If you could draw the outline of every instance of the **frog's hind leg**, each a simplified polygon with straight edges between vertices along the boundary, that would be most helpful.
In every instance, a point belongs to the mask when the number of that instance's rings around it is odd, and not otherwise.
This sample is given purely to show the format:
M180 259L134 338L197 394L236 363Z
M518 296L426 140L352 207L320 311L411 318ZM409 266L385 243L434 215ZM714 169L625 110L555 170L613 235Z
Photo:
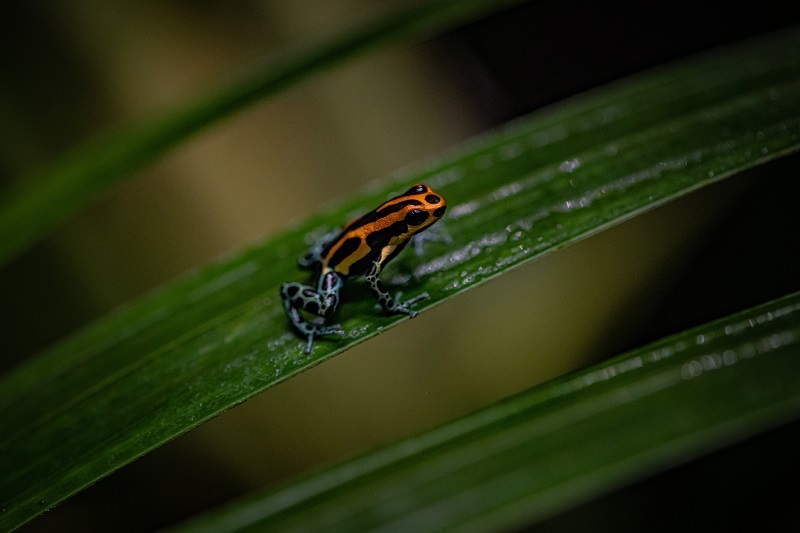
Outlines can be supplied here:
M401 313L406 314L413 318L419 313L409 307L411 305L422 300L429 298L428 294L424 292L412 298L403 301L399 300L402 294L398 292L394 300L379 278L380 271L380 267L376 262L365 275L365 279L376 297L380 305L387 311L393 313Z
M295 328L307 339L307 344L304 352L307 354L311 352L314 339L319 336L331 334L337 334L344 337L345 332L339 324L328 325L313 323L302 318L298 309L291 307L286 307L286 311Z
M330 295L320 294L311 287L295 282L285 283L281 286L281 294L286 314L297 331L307 338L305 353L310 353L313 341L318 336L330 334L337 334L344 336L345 332L339 324L325 325L323 316L318 317L320 322L313 322L305 319L301 313L301 309L313 315L328 315L336 308L337 299L332 300Z

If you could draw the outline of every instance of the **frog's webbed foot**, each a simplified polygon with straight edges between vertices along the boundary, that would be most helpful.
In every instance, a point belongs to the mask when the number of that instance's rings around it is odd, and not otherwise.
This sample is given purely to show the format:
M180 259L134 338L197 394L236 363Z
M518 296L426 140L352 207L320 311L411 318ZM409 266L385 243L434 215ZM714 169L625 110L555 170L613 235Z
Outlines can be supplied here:
M327 325L315 324L308 322L304 322L302 326L297 328L307 337L307 344L305 349L305 353L308 354L311 352L314 339L320 336L337 334L344 337L346 333L339 324Z
M308 321L302 318L297 310L292 308L290 312L290 317L294 326L301 334L307 338L307 344L305 350L306 355L311 352L314 339L324 335L331 335L336 334L344 337L346 333L339 324L325 324L321 321L317 322Z
M390 312L401 313L409 315L409 317L413 318L419 313L409 307L417 302L427 299L430 297L428 293L424 292L414 297L404 301L401 301L402 292L398 292L393 301L389 300L394 304L391 308L387 308Z

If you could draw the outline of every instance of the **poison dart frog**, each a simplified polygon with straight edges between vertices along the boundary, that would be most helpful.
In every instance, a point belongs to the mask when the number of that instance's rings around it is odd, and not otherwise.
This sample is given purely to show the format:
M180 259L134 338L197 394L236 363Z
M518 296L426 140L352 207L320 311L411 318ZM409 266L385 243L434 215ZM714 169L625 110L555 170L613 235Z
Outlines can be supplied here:
M295 282L285 283L281 286L281 295L287 316L295 328L308 339L305 353L310 353L313 341L318 336L330 334L345 335L340 325L326 325L325 320L333 314L339 303L339 293L345 281L354 276L363 275L383 309L392 313L402 313L414 317L418 313L409 307L414 303L429 296L425 293L402 302L398 298L392 298L379 278L382 269L411 241L412 237L437 222L445 213L446 201L425 184L416 184L404 193L384 203L374 210L351 222L342 229L322 236L298 262L299 267L318 270L316 288ZM302 316L301 311L315 316L308 320Z

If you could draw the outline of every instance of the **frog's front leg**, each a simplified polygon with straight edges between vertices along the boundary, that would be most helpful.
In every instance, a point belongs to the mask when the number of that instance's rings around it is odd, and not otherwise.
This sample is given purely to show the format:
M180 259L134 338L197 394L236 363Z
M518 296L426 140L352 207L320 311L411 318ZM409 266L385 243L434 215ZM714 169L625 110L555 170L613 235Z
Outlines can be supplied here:
M335 239L337 238L341 230L339 229L334 229L315 240L304 255L298 259L298 264L301 268L308 269L321 262L322 253L325 247Z
M425 243L432 242L443 242L448 244L452 242L452 238L445 228L442 222L440 222L424 231L413 235L411 242L415 253L418 257L424 255L424 249Z
M329 272L320 276L317 289L296 282L284 283L281 287L281 294L285 311L288 317L296 329L307 338L307 346L305 352L310 353L314 338L322 335L331 334L344 335L344 331L339 324L325 325L324 320L334 312L339 303L339 291L343 283L342 277L333 272ZM308 321L301 314L301 310L319 317L319 321Z
M380 304L386 311L394 313L403 313L408 315L413 318L419 313L408 306L418 301L429 298L428 294L424 293L403 302L399 300L401 293L396 294L398 295L393 299L379 278L381 267L376 261L365 275L365 279L376 296Z

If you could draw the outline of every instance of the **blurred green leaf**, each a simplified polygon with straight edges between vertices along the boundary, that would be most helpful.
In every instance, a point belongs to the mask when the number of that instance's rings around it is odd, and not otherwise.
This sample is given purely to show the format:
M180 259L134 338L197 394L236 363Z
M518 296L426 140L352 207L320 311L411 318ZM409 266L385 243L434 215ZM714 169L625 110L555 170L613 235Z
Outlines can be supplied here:
M279 490L256 496L174 529L185 533L261 531L384 531L511 530L551 516L595 496L800 416L800 293L666 339L541 386L429 432L293 483Z
M13 528L136 458L249 397L405 319L377 311L373 298L356 282L346 289L338 317L348 334L346 339L318 340L311 355L303 354L301 341L289 330L277 292L283 281L308 279L294 265L308 238L344 222L416 181L425 181L446 197L450 207L445 219L452 243L430 243L420 259L407 252L385 270L383 280L411 296L427 290L428 307L523 263L702 186L798 149L800 142L800 33L793 31L650 73L537 113L461 148L454 155L398 176L369 193L353 199L228 260L207 267L94 324L4 377L0 383L0 530Z
M324 69L335 65L366 50L399 41L415 42L523 1L519 0L436 0L421 2L327 39L296 44L255 62L223 85L159 116L91 140L77 147L36 174L20 180L17 187L0 195L0 265L6 262L44 236L69 216L87 204L100 192L156 159L178 143L210 124Z

